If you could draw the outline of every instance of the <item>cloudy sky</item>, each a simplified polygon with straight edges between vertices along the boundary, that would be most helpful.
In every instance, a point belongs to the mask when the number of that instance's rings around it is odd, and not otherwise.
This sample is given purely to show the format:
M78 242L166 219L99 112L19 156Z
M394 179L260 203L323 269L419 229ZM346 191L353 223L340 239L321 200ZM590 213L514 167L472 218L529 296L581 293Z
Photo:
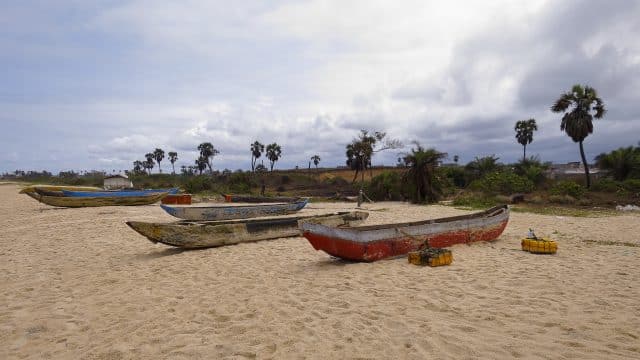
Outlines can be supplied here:
M362 129L383 131L407 144L415 141L459 157L462 164L477 156L496 155L504 162L513 162L523 153L512 128L517 120L536 118L539 128L527 152L549 162L579 161L578 146L559 130L560 116L548 110L555 99L577 82L596 87L609 112L595 123L595 132L584 141L588 160L602 152L639 143L640 132L640 1L611 1L343 1L207 1L98 0L94 1L4 1L0 15L0 172L19 170L123 170L157 147L178 153L177 166L194 164L197 144L208 141L220 150L213 168L249 169L251 142L280 143L284 155L276 168L306 167L310 157L317 153L322 159L320 166L343 166L345 145ZM380 152L373 158L374 165L394 165L399 151ZM166 172L170 164L166 159L162 164Z

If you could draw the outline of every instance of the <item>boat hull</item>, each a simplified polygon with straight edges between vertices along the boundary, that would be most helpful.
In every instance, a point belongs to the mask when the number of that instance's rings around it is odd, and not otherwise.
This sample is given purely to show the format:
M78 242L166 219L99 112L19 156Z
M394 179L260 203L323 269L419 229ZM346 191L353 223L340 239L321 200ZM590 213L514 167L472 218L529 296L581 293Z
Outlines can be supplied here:
M128 226L154 243L160 243L181 248L190 249L216 247L247 242L252 242L287 237L300 236L298 225L299 220L313 217L317 222L333 226L348 225L353 225L363 222L369 215L365 212L347 212L322 215L314 215L274 218L204 222L186 222L182 221L171 223L153 223L134 221L127 222Z
M393 224L354 228L336 228L304 221L299 224L304 236L316 250L321 250L333 256L352 261L371 261L400 256L427 246L437 248L448 247L455 244L494 240L502 234L508 222L509 210L507 205L493 208L483 212L470 215L401 224Z
M36 193L37 190L48 191L61 192L62 190L79 191L88 191L92 192L97 191L103 191L103 189L97 187L81 186L52 185L31 185L21 189L20 193L25 194L32 193Z
M160 193L176 194L178 190L177 188L173 188L169 189L158 189L136 190L128 190L106 191L79 191L61 190L63 196L70 197L136 197Z
M80 207L118 206L132 206L152 204L160 200L168 194L165 192L148 195L135 197L76 197L54 196L45 196L34 193L25 193L28 195L37 200L50 206L65 207L71 207L75 208Z
M301 199L298 197L267 197L261 196L241 195L223 194L225 202L235 202L258 203L283 202L295 202Z
M300 210L306 205L308 200L305 199L301 201L290 203L256 204L258 205L222 205L200 206L170 206L165 204L161 204L162 209L171 215L185 220L196 221L210 221L219 220L246 219L256 217L270 216L291 214Z

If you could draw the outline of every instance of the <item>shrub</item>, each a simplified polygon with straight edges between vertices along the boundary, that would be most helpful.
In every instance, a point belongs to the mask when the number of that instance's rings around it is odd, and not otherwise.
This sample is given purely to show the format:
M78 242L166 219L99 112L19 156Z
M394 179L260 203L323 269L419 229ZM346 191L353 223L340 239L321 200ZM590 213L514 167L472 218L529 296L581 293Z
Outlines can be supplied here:
M591 191L611 193L615 193L621 191L622 187L620 183L610 179L603 178L597 181L593 184L590 189Z
M186 192L194 194L207 190L211 190L212 186L211 182L211 178L205 175L198 175L200 176L189 177L183 185Z
M640 193L640 179L626 179L622 184L623 188L628 191L634 193Z
M581 199L585 192L585 188L584 188L575 182L568 180L564 180L566 181L561 181L552 186L549 192L553 195L557 195L562 196L566 195L570 196L575 199Z
M573 197L569 195L552 195L550 196L549 197L549 202L553 203L562 204L574 204L578 201Z
M365 192L373 201L386 200L400 200L404 198L401 196L402 191L401 174L397 172L385 171L374 177L371 181L365 185Z
M470 188L474 190L481 191L488 194L498 194L509 195L515 193L531 193L534 189L534 184L527 178L508 171L501 171L497 172L491 173L482 178L471 183Z
M459 188L464 188L467 184L467 176L464 170L464 168L455 166L457 167L442 167L437 170L442 173L443 177L447 178L453 185Z
M460 206L483 209L484 208L489 208L501 204L496 198L484 195L470 193L472 194L466 194L456 197L453 201L453 206Z

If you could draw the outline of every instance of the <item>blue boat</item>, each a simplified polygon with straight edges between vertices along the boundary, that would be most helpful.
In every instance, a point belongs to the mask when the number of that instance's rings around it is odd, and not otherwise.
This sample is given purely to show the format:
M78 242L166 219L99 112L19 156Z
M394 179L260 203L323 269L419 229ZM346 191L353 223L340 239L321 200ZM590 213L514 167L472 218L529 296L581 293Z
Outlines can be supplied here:
M130 197L150 195L151 194L167 192L169 194L177 194L179 190L178 188L172 188L170 189L156 189L134 190L123 190L101 191L74 191L62 190L62 195L66 197Z

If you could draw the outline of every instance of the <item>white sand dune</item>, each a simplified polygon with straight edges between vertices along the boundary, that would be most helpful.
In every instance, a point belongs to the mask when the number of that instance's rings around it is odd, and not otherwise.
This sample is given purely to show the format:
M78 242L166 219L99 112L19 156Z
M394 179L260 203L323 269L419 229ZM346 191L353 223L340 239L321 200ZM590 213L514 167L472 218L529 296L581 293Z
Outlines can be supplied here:
M1 186L0 195L0 359L28 358L79 359L138 359L295 358L328 359L361 358L412 359L439 358L474 359L478 358L619 359L640 358L640 215L631 213L606 218L576 218L513 213L507 229L496 242L453 246L454 262L451 266L433 268L410 265L405 258L368 263L347 263L315 250L301 237L193 251L183 251L150 242L124 225L126 220L174 221L157 206L64 209L48 207L18 193L18 186ZM411 205L400 203L364 204L371 209L369 223L404 221L465 213L449 207ZM534 255L520 251L520 239L529 227L560 242L557 255ZM302 213L354 208L352 203L312 203Z

